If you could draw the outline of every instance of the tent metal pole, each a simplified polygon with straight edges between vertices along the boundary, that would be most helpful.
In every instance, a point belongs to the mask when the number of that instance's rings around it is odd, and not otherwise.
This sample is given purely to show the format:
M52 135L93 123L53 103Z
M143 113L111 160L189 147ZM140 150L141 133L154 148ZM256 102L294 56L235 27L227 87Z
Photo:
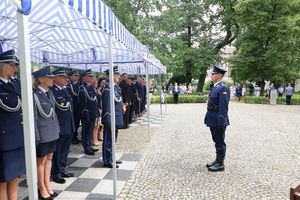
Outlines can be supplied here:
M28 17L17 11L17 15L18 39L19 46L18 50L20 59L20 72L21 82L22 104L23 122L24 138L24 142L26 165L26 175L28 188L29 200L38 199L37 190L37 178L36 155L35 138L34 119L33 104L32 87L31 66L29 38Z
M165 113L167 113L167 98L168 94L167 85L167 77L168 79L167 74L166 72L165 77L165 92L166 90L165 95L166 93L165 102Z
M150 85L149 78L149 69L147 61L145 61L146 77L146 88L147 104L147 117L148 121L147 119L148 123L148 141L150 142L151 137L150 134L150 100L149 89Z
M113 195L115 200L117 199L117 187L116 182L117 178L116 167L116 151L115 136L116 131L115 120L115 108L114 91L114 87L115 83L114 82L113 63L112 43L112 37L109 33L108 36L108 50L109 56L108 54L109 62L109 79L110 97L110 101L111 121L111 130L112 146L112 150L113 170Z
M160 102L160 114L162 118L162 89L161 78L161 74L159 74L159 86L160 90L159 88Z

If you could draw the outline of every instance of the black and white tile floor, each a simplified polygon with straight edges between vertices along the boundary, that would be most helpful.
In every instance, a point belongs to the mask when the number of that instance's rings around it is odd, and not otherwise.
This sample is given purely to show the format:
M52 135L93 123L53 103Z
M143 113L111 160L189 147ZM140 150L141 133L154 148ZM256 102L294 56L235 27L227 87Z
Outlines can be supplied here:
M100 153L98 153L94 156L88 156L84 154L78 154L70 153L68 160L69 164L68 171L74 173L75 176L71 178L67 178L65 184L58 184L51 182L54 190L60 195L54 199L61 200L94 200L113 199L113 183L112 179L113 175L112 169L104 168L102 162L100 158ZM123 162L117 170L117 194L119 194L125 185L132 173L141 157L141 155L137 154L117 153L115 158L122 160ZM21 178L21 181L19 191L19 199L28 199L27 186L25 178Z
M165 116L162 116L158 114L151 114L149 118L151 128L152 127L156 127L160 126L163 121L165 118ZM147 126L148 124L148 117L147 112L144 116L137 118L137 120L131 124L130 125L131 127L140 126Z

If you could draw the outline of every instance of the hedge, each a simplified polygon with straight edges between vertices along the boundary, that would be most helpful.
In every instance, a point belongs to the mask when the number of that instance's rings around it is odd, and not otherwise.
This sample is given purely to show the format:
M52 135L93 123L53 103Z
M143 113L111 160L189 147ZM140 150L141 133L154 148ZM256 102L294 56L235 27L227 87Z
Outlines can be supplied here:
M259 96L261 97L251 96L245 96L247 97L243 97L242 100L243 102L251 104L269 104L269 99L267 97L263 97ZM292 105L300 105L300 97L298 96L292 96L292 101L291 99ZM278 97L277 100L277 104L284 104L282 105L286 104L286 98L284 97Z
M179 95L179 103L206 103L208 97L205 95L202 96L198 95ZM160 101L160 97L158 96L152 96L151 99L151 103L159 103ZM167 95L167 103L174 103L173 95Z

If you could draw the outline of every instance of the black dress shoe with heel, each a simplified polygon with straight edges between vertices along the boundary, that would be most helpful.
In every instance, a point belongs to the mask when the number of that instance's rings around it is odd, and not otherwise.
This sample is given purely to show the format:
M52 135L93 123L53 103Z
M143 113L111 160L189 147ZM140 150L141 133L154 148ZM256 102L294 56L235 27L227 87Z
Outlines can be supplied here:
M53 193L49 195L52 197L53 197L53 198L58 196L58 193L54 192Z
M53 200L53 197L51 195L47 197L43 197L38 189L38 199L41 200Z

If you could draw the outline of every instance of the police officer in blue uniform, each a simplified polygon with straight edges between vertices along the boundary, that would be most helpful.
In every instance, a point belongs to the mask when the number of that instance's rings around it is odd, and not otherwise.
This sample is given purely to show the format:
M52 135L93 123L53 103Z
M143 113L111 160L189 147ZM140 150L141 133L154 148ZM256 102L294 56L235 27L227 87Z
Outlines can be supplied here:
M99 150L97 149L93 149L92 146L92 141L93 131L96 119L100 116L98 106L97 94L92 85L93 81L93 76L91 70L86 70L81 74L82 80L82 84L79 89L79 101L80 113L82 124L82 143L84 150L85 154L89 155L93 155L96 153L93 153Z
M104 166L109 168L113 168L112 159L112 143L111 122L110 101L110 91L109 82L104 85L102 92L102 123L104 126L103 140L102 149L102 155ZM116 139L117 141L118 132L118 128L122 128L124 124L123 118L123 114L122 95L121 88L117 85L116 85L119 81L118 71L118 67L116 65L113 69L114 73L114 91L115 113L115 120L116 124L115 131ZM104 72L108 75L109 75L109 69ZM120 164L123 162L119 160L115 163ZM116 165L117 169L120 166Z
M55 76L53 80L54 85L50 89L54 95L55 109L60 127L59 139L57 140L56 151L53 156L52 167L52 180L57 183L63 184L67 181L63 178L73 177L73 174L68 172L66 169L67 165L67 159L69 151L70 146L72 142L74 130L75 130L75 126L73 116L73 103L72 98L69 92L66 87L68 79L66 74L63 68L58 68L53 72L52 72Z
M38 188L39 194L39 199L45 199L49 200L58 195L56 192L54 192L51 186L50 179L52 160L53 154L56 150L57 140L59 136L60 129L59 124L55 110L55 105L53 93L49 89L53 84L53 79L54 75L52 74L49 65L32 73L35 79L35 87L33 91L33 94L35 106L35 120L36 130L38 134L39 141L36 149L37 161Z
M80 118L79 103L79 99L78 97L80 84L79 81L79 74L77 71L73 70L72 70L70 78L70 82L68 85L68 89L70 94L71 94L73 102L73 114L75 126L75 130L73 134L72 144L77 144L80 142L78 138L78 130L80 122Z
M228 113L228 106L230 98L230 91L228 87L222 82L223 77L226 72L226 70L221 67L214 65L211 76L214 85L211 89L209 96L207 107L207 111L204 122L210 129L213 141L214 141L216 150L216 160L206 165L209 171L214 172L221 171L225 171L224 163L224 159L226 154L225 133L226 128L229 124Z
M13 76L14 69L18 63L18 59L15 55L15 50L10 50L0 54L0 124L0 199L17 199L18 185L19 178L25 171L25 159L23 133L23 124L20 94L19 88L14 87L13 83L10 80L11 76Z

